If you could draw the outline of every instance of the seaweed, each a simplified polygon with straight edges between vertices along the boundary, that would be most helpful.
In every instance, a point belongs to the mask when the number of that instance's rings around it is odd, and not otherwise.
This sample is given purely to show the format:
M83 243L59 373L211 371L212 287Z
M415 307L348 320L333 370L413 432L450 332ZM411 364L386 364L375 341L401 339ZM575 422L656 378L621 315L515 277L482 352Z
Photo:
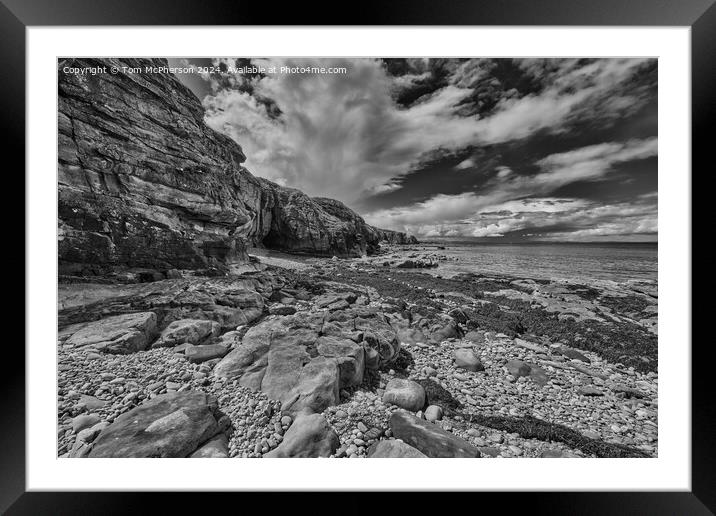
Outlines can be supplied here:
M571 448L580 450L586 454L602 458L647 458L648 454L635 448L620 444L606 442L602 440L589 438L577 431L560 424L550 422L531 416L520 417L490 416L475 414L462 414L463 419L472 423L510 433L517 433L520 437L528 439L536 439L547 442L562 442Z
M618 315L622 314L637 313L641 312L651 304L643 297L634 295L620 297L614 296L604 296L599 299L599 304L609 308L610 310Z

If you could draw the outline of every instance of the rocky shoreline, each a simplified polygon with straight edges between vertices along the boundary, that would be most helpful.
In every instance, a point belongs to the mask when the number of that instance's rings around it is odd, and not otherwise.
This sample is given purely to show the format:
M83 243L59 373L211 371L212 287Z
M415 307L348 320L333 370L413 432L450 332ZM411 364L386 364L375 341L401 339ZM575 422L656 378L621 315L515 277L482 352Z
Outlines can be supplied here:
M424 272L447 259L437 248L384 244L377 256L349 259L273 257L259 251L243 270L211 278L185 269L155 277L145 274L90 282L80 278L63 278L59 285L58 394L58 456L63 457L424 457L656 457L658 448L656 291L654 285L601 283L590 284L475 274L446 278Z

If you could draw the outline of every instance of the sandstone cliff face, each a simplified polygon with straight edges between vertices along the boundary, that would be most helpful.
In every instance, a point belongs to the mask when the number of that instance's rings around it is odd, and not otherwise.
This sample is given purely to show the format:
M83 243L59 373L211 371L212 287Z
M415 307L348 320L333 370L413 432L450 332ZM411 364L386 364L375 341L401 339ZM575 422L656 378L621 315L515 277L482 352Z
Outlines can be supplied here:
M408 238L371 227L362 218L337 201L311 198L297 190L283 187L252 175L242 164L246 158L239 144L207 127L203 121L204 111L198 99L172 74L123 74L75 75L59 72L58 144L59 262L61 274L99 274L121 267L144 267L158 269L181 269L222 268L228 263L247 260L246 245L261 245L282 251L329 256L355 256L372 253L383 238L395 241ZM63 60L59 66L125 66L166 65L166 60L101 60Z

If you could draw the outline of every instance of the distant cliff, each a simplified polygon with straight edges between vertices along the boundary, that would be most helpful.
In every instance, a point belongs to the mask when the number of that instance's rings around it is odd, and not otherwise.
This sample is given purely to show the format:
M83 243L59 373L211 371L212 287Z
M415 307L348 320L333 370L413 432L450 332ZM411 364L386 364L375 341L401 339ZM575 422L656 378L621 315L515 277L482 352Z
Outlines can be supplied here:
M62 67L167 65L166 60L106 60L82 59L60 61L59 80L58 140L59 262L61 274L98 274L120 267L144 267L158 269L194 269L218 267L248 259L246 247L260 245L276 250L325 256L357 256L374 253L382 239L395 243L410 243L415 239L401 233L377 229L365 223L361 217L338 201L320 198L312 199L298 190L287 188L254 176L242 165L246 158L239 144L206 126L203 107L193 93L171 74L120 74L76 75L62 73Z

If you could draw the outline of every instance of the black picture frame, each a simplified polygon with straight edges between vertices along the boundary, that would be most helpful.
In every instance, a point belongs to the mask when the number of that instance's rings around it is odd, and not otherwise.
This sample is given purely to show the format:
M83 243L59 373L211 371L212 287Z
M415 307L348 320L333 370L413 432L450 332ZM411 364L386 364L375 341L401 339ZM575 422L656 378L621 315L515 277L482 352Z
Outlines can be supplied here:
M384 2L364 1L354 7L295 2L279 8L274 3L237 0L0 0L0 32L3 74L0 84L4 154L19 158L16 168L6 170L18 183L15 192L25 191L19 170L24 170L25 129L25 31L28 26L96 25L458 25L690 26L692 42L692 171L702 167L702 174L712 173L711 140L716 117L716 6L713 0L541 0L494 0L441 2L420 0ZM713 514L716 510L716 453L712 373L713 363L709 356L710 339L699 342L692 334L692 492L488 493L469 494L483 508L490 502L505 503L495 497L509 497L508 508L542 514ZM0 376L3 407L0 429L0 510L9 514L118 514L131 511L140 514L152 510L148 498L158 498L163 511L192 512L205 504L180 493L144 494L128 493L25 493L25 358L21 346L5 342L5 363L12 363ZM362 512L380 500L342 493L341 512ZM692 236L711 234L698 232L700 221L708 221L708 199L700 203L692 198ZM424 506L429 497L424 494L403 497L400 502L403 512ZM275 509L283 503L298 506L305 494L274 495L268 503ZM710 303L697 303L692 291L692 322L706 321ZM12 259L16 263L24 260L24 235L16 239ZM697 260L692 247L692 277L700 271L699 279L712 277ZM246 494L213 494L211 504L231 502L232 497L240 496L247 505ZM707 195L692 186L694 194ZM684 347L691 343L668 343ZM332 502L320 505L330 510ZM26 277L33 272L25 268Z

